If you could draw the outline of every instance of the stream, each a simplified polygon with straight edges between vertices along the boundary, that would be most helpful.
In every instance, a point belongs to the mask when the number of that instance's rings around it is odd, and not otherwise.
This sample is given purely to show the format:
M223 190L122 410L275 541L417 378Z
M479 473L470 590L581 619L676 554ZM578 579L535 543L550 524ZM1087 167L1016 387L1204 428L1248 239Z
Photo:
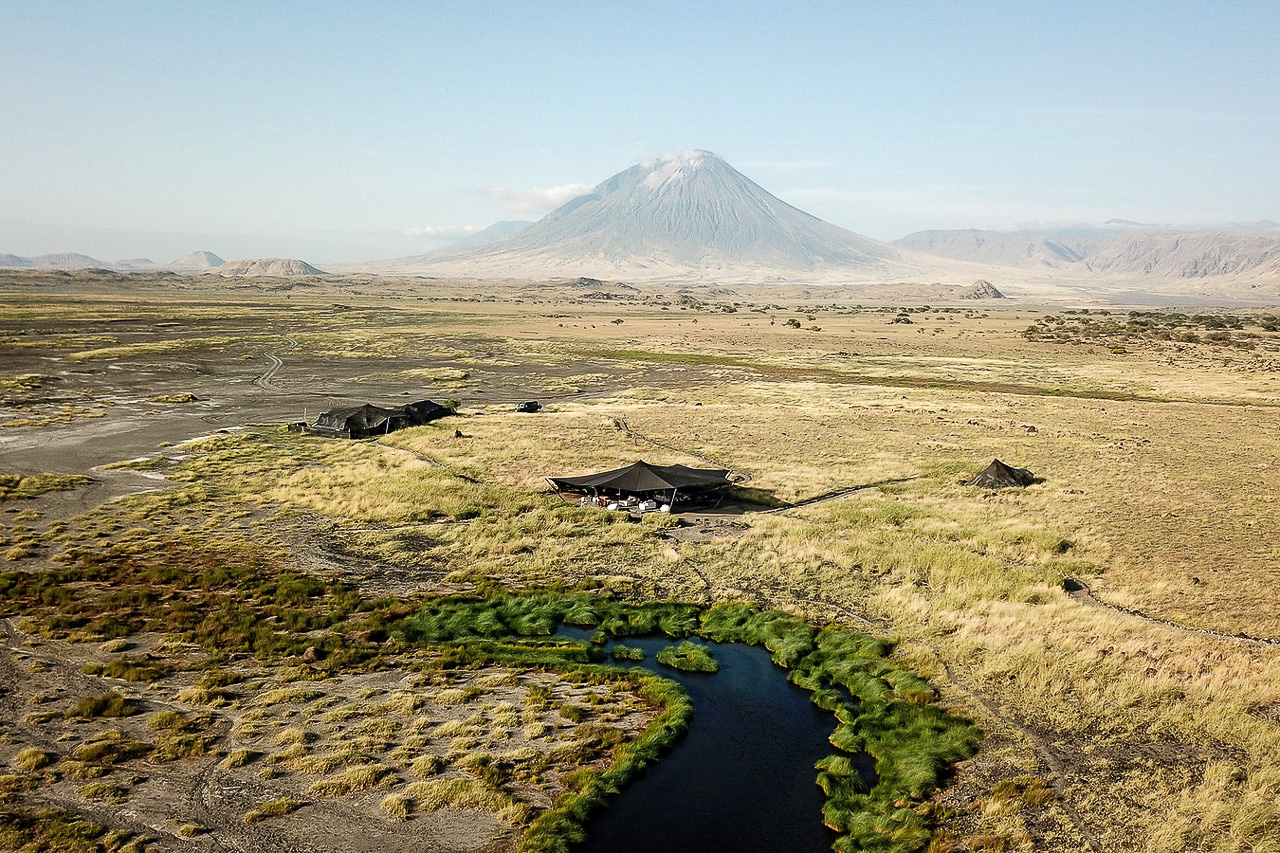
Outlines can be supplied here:
M621 643L647 652L642 662L612 662L619 666L639 666L682 684L694 704L693 718L686 736L671 751L617 796L586 826L587 840L577 849L583 853L676 853L723 850L739 853L826 853L838 836L822 824L823 795L815 780L814 762L834 751L827 740L837 724L833 716L811 704L809 693L787 682L785 671L774 664L765 648L692 640L706 646L721 667L716 674L689 673L658 665L656 652L676 641L665 637L627 638ZM592 632L563 626L557 635L586 641Z

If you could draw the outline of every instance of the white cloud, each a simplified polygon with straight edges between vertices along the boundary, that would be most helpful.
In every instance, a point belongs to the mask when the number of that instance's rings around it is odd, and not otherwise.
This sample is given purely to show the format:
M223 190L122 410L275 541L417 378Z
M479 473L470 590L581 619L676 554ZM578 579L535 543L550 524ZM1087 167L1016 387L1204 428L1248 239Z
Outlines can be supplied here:
M447 225L441 226L430 225L426 226L410 227L402 230L402 235L407 237L420 238L461 237L481 230L485 226L469 225Z
M591 191L591 185L574 183L545 189L532 189L522 190L497 187L488 187L480 190L481 194L501 201L505 210L514 213L546 213L570 200Z

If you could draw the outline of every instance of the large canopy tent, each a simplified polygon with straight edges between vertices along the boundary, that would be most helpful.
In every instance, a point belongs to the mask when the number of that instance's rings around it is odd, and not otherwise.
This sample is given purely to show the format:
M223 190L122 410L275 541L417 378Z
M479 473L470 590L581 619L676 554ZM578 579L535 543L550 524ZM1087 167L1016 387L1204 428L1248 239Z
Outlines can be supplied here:
M1033 484L1035 480L1034 474L1028 469L1009 466L998 459L994 459L990 465L966 484L966 485L989 488L1024 487Z
M314 423L308 426L309 431L323 434L348 436L354 439L380 435L408 427L423 425L444 416L454 414L452 410L427 399L397 407L387 408L369 404L330 410L319 415Z
M585 495L632 496L639 498L661 498L673 504L680 493L691 495L708 492L729 486L729 471L722 469L701 469L680 465L660 466L638 461L630 465L603 472L574 477L550 477L546 478L556 491Z

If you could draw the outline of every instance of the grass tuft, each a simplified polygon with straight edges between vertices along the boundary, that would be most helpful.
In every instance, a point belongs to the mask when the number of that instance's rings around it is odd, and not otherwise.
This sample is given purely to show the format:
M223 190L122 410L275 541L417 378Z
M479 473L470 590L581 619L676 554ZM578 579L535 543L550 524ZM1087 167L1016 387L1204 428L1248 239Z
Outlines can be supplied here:
M247 824L254 824L270 818L284 817L296 811L305 804L287 797L283 797L278 799L265 802L256 808L245 813L242 818L243 822Z
M411 803L404 795L393 793L384 797L379 804L379 808L390 817L400 820L407 820L411 811Z

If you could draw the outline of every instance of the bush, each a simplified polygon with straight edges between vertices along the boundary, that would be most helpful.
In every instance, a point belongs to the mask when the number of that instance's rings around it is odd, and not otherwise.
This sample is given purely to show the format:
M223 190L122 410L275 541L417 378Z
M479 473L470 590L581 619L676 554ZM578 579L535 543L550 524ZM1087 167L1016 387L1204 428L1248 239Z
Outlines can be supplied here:
M411 810L409 801L401 794L389 794L380 801L379 808L390 817L401 820L406 820L409 816Z
M141 713L141 708L138 703L113 691L108 693L95 696L81 697L73 707L66 712L66 717L97 718L109 718L129 716Z
M302 807L303 803L291 799L287 797L265 802L257 808L245 813L242 818L245 823L256 823L269 818L287 816Z
M16 766L25 771L30 772L38 770L51 764L55 756L40 749L34 748L27 748L22 750L14 757L13 762Z

